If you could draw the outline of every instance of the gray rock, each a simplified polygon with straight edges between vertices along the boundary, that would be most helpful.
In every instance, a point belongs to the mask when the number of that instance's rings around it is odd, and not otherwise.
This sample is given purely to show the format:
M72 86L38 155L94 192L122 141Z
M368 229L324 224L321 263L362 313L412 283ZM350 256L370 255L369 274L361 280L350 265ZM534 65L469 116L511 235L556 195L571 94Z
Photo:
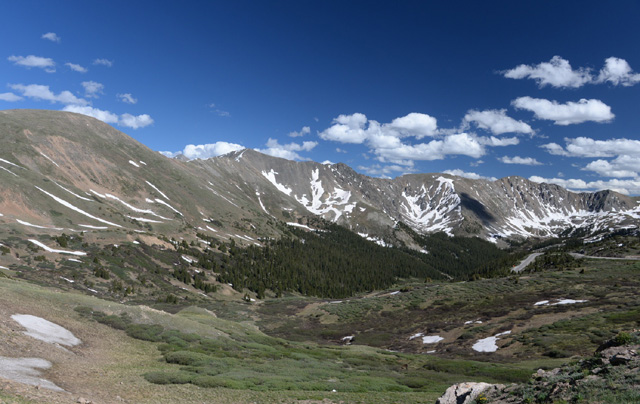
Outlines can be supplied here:
M494 391L503 389L505 385L495 385L482 382L478 383L472 382L466 382L453 385L447 389L445 393L436 402L436 404L468 404L474 401L480 394L493 392Z

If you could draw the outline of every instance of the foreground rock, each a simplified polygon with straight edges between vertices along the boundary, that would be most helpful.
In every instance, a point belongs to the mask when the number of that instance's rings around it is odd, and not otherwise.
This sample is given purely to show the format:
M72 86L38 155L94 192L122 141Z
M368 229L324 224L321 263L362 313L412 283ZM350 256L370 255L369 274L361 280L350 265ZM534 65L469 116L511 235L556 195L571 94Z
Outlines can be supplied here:
M444 395L437 400L436 404L468 404L473 402L481 395L491 394L493 392L501 390L506 386L502 385L496 385L480 382L481 383L467 382L465 383L455 384L447 389Z
M612 402L640 402L640 332L629 335L625 333L625 338L618 337L602 345L594 356L548 371L541 369L534 373L529 383L506 386L483 383L463 383L450 386L436 404L467 404L479 401L477 397L483 397L481 402L492 403L553 402L597 402L601 403Z

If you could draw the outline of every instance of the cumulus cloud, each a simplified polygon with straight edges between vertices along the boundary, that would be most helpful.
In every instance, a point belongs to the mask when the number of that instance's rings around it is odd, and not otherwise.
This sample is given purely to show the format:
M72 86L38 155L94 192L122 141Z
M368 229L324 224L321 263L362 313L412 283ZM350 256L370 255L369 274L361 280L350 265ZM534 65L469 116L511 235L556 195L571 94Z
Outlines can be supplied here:
M572 157L613 157L621 154L640 157L640 141L622 138L603 140L597 140L585 137L580 137L576 138L565 138L566 149L555 143L551 143L540 146L545 149L551 154Z
M528 165L533 166L537 165L541 165L543 164L535 159L536 158L515 156L513 157L504 156L500 158L497 159L503 163L507 164L511 164Z
M135 104L139 101L137 99L132 96L133 95L129 93L125 93L123 94L117 94L117 98L122 102L130 104Z
M50 90L49 86L33 84L28 85L16 84L10 84L9 87L16 91L20 92L22 96L36 100L42 100L49 101L53 103L71 104L78 105L87 105L89 101L78 98L69 91L63 91L58 94L57 95Z
M299 131L294 131L289 133L289 136L292 137L301 137L310 134L310 128L309 126L305 126Z
M448 155L465 155L476 158L485 155L485 146L504 146L518 144L519 140L515 138L500 139L493 136L489 137L480 137L473 134L438 130L436 119L428 115L419 113L411 113L403 117L397 118L388 123L382 124L374 120L369 120L364 114L356 113L350 115L341 115L334 119L331 126L318 134L321 139L343 143L360 144L365 144L378 160L385 163L390 163L403 165L412 164L414 160L439 160ZM425 137L433 137L429 142L414 143L404 140L410 137L419 141Z
M454 169L452 170L447 170L443 171L443 173L461 177L472 179L481 179L491 181L495 181L498 179L495 177L488 177L472 172L466 172L460 169Z
M85 91L85 96L91 98L98 98L100 94L103 94L104 85L103 84L92 81L86 81L81 83Z
M501 72L505 77L515 79L522 79L527 78L535 80L541 88L548 85L560 88L578 88L586 84L597 84L606 82L614 85L631 86L640 82L640 74L633 72L630 66L626 60L615 57L610 57L606 59L603 67L597 76L592 76L590 68L581 68L574 70L571 66L568 61L559 56L555 56L548 62L544 62L537 65L530 65L522 64L512 69Z
M299 155L298 152L306 151L310 151L317 146L318 142L312 141L306 141L301 144L295 143L291 143L283 145L279 143L277 139L269 138L266 144L267 148L265 149L255 149L258 151L265 154L290 160L309 160Z
M117 125L127 127L134 129L142 128L150 125L154 123L154 120L147 114L143 114L135 116L127 113L121 115Z
M5 93L0 93L0 100L9 102L13 102L23 100L23 97L21 97L13 93L9 92Z
M611 107L596 99L582 99L577 102L568 102L565 104L560 104L556 101L551 101L544 99L539 99L526 96L515 99L512 104L515 108L528 110L534 112L535 117L539 119L552 120L557 125L563 126L591 121L596 122L608 122L616 116L611 112Z
M611 190L625 194L640 194L640 180L635 179L631 180L622 180L616 179L604 181L601 180L588 182L581 179L546 178L535 176L529 178L532 182L555 184L561 186L570 190L585 191Z
M483 146L476 137L465 133L460 134L445 136L442 140L433 140L427 143L411 144L402 143L389 148L379 148L372 150L381 162L390 162L398 164L407 164L407 162L415 160L424 160L428 161L444 159L448 155L465 155L471 157L478 158L485 154L485 150Z
M54 42L59 43L61 42L61 38L55 33L51 32L49 32L42 35L41 38L44 39Z
M519 144L520 140L516 137L506 138L499 138L492 136L488 137L477 137L478 140L482 145L494 147L507 146L515 145Z
M616 85L631 86L640 82L640 73L634 73L626 60L614 57L610 57L605 60L605 66L601 69L596 81L600 83L607 82Z
M500 110L484 110L486 111L469 110L463 119L463 127L468 127L471 123L475 124L478 128L490 131L496 135L507 133L521 133L530 134L534 132L532 128L525 122L519 121L507 116L505 108Z
M411 167L399 165L385 165L375 164L370 166L358 166L358 170L363 172L370 176L386 178L390 178L394 176L407 174L416 171Z
M71 70L82 73L86 73L88 70L88 69L80 65L72 63L65 63L65 66L68 66Z
M593 161L586 165L583 170L595 172L604 177L611 177L626 178L630 177L637 178L640 171L640 160L636 157L626 155L622 155L611 161L601 159Z
M96 59L93 61L93 65L100 65L108 67L112 67L113 63L114 62L107 59Z
M118 115L109 111L103 110L89 106L72 105L68 105L63 108L63 111L78 113L89 116L110 124L116 124L119 126L136 129L148 126L154 123L153 119L149 115L145 114L135 116L127 113L118 116Z
M530 78L537 82L539 87L543 87L549 85L555 87L563 87L578 88L591 81L592 79L589 69L582 68L575 70L572 68L568 61L559 56L555 56L548 62L543 62L537 65L530 65L522 64L512 69L501 72L506 78L519 79Z
M432 136L435 134L437 127L437 120L434 118L428 115L420 113L410 113L403 117L396 118L389 124L382 126L383 130L388 129L392 131L396 131L400 136L397 137L414 136L417 140L427 136Z
M7 58L16 65L21 66L28 68L34 67L43 69L49 73L53 73L56 71L55 66L55 62L50 58L41 57L33 55L23 56L16 56L13 55Z
M110 124L117 124L119 120L118 115L113 113L109 111L97 109L90 106L69 105L65 107L64 106L63 111L78 113L89 116Z
M181 154L190 159L206 159L226 154L235 151L244 149L244 147L238 144L230 143L222 141L217 141L219 142L209 144L197 145L189 144L180 152L160 152L161 154L172 158L180 154Z

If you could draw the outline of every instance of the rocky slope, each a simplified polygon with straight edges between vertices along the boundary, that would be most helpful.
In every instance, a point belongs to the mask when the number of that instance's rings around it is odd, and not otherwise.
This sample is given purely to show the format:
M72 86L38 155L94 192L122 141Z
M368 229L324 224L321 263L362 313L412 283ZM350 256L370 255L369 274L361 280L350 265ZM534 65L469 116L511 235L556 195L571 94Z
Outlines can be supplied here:
M574 193L554 185L534 183L520 177L507 177L496 181L474 180L442 174L411 174L391 180L367 177L342 164L326 165L313 162L295 162L267 156L249 149L206 160L185 161L166 158L100 121L78 114L54 111L13 110L0 112L0 225L17 233L36 232L46 233L72 230L126 232L150 231L171 236L194 238L196 232L244 244L260 244L260 237L278 237L283 231L282 222L304 224L304 216L317 215L345 226L363 236L382 244L410 238L392 230L400 220L419 233L443 231L449 234L474 235L494 241L502 239L552 236L581 229L587 234L610 228L635 227L640 219L640 210L635 199L614 192Z

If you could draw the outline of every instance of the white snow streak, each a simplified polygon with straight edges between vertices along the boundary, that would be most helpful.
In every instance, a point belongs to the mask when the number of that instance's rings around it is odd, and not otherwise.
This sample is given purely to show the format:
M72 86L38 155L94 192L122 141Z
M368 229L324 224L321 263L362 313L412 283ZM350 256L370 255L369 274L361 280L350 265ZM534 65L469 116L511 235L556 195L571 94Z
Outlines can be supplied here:
M161 191L154 185L148 181L145 181L145 182L159 193L166 199L169 200L171 199L169 198Z
M91 201L89 202L93 201L90 199L76 194L70 190L64 187L58 183L54 181L53 181L56 185L65 191L78 198L87 201Z
M53 249L40 242L37 240L29 239L30 242L40 247L49 252L62 254L66 254L79 256L83 256L87 255L87 253L79 251L71 251L65 250Z
M59 165L49 157L45 154L41 152L39 152L40 154L52 163L57 167L59 167Z
M31 223L23 221L19 219L16 219L16 221L20 224L30 227L39 228L39 229L56 230L63 230L62 228L50 227L43 226L31 224Z
M54 199L57 202L81 214L90 218L98 221L105 224L110 225L121 228L122 226L96 217L78 208L66 201L40 188L36 186L37 189Z
M156 202L164 205L168 207L174 211L175 212L182 216L184 216L183 214L170 205L164 201L156 198L155 200ZM162 218L165 219L167 218ZM168 218L167 220L169 220Z
M140 165L135 162L136 161L130 160L129 159L129 163L134 166L138 168L140 168Z

